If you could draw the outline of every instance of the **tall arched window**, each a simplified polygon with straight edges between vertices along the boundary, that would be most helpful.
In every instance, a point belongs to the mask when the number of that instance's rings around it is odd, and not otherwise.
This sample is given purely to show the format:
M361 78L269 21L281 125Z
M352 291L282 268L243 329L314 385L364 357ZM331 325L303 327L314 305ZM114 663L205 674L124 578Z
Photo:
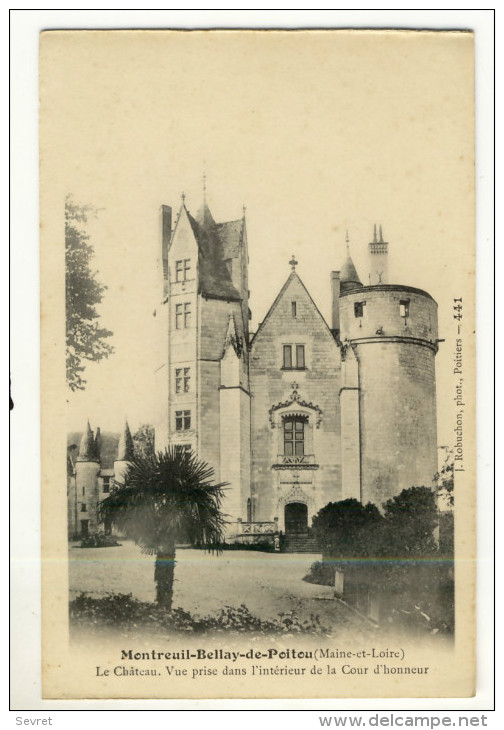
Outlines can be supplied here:
M284 418L284 456L303 456L305 453L305 440L306 418L298 416Z

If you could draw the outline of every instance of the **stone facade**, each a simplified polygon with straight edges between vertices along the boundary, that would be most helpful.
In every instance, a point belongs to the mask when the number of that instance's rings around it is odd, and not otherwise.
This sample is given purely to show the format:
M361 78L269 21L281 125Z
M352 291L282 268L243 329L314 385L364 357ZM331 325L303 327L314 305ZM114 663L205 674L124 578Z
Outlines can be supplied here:
M331 272L331 325L325 321L299 276L294 258L285 283L254 336L249 332L248 249L245 217L225 223L216 223L205 201L194 218L184 203L173 223L171 207L162 206L160 220L160 304L155 313L158 329L158 359L155 376L159 408L155 415L156 449L172 446L182 451L191 450L214 469L216 481L227 483L224 511L229 522L228 539L246 543L273 541L278 532L295 535L307 533L313 516L327 503L349 498L380 505L406 487L432 485L437 470L435 360L438 343L436 302L422 290L387 283L388 244L376 230L368 249L370 266L363 284L348 252L340 270ZM103 479L117 479L128 463L127 433L123 434L112 463L104 464L89 425L81 440L79 455L69 451L69 532L97 529L96 519L91 513L103 495Z
M127 422L121 434L101 434L98 427L94 433L88 421L82 433L73 433L68 435L67 459L67 481L68 531L69 537L86 536L103 530L107 527L98 523L97 504L109 495L114 486L121 484L124 473L133 454L133 442Z
M163 205L162 246L164 304L157 313L165 356L157 372L169 382L160 386L160 409L156 431L156 446L187 445L214 468L216 480L229 482L225 507L231 523L229 536L240 540L276 531L306 532L314 514L327 503L351 497L380 505L403 488L419 484L432 485L437 463L434 357L437 350L437 306L430 296L421 290L387 284L388 245L379 227L368 247L370 267L364 287L348 252L340 271L331 272L331 327L326 323L296 270L297 261L291 260L291 273L254 336L249 333L248 255L245 219L217 224L205 202L193 219L184 202L172 228L171 209ZM192 375L187 392L178 390L176 378L186 366ZM190 428L180 428L180 412L190 411ZM191 313L187 327L180 322L186 303Z

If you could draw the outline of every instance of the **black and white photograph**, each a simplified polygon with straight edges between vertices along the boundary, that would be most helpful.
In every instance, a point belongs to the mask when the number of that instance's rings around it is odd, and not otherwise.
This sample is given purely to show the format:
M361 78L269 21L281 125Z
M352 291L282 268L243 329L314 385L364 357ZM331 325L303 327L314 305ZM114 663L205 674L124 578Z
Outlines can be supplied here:
M474 37L470 31L346 30L281 31L47 30L40 37L40 203L41 249L43 604L44 698L127 698L468 697L475 692L475 304Z

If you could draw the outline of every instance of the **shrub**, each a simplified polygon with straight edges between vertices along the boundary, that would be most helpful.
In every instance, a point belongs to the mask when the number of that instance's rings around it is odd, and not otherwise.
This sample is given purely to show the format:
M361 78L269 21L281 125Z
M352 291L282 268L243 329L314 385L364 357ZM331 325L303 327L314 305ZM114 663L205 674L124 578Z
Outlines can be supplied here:
M99 548L121 546L121 544L117 541L115 537L101 533L88 536L82 540L80 547L83 548Z
M306 582L321 585L333 586L334 584L335 564L327 561L315 561L310 567L310 572L302 579Z
M371 504L364 506L355 499L348 499L339 502L326 504L313 519L313 533L316 538L325 558L336 558L344 560L348 558L363 557L375 554L379 543L379 537L383 524L383 518L377 508Z
M89 632L98 632L105 627L123 632L138 631L139 626L146 630L165 631L171 633L191 633L218 632L272 634L280 635L298 633L320 635L329 633L329 629L321 625L318 616L311 615L309 619L302 620L293 612L280 613L275 619L262 619L250 613L249 609L243 604L238 607L224 606L216 615L202 617L195 615L181 608L176 608L169 612L154 603L141 602L130 594L108 594L99 598L92 597L85 593L80 593L70 604L70 619L72 626L85 628Z

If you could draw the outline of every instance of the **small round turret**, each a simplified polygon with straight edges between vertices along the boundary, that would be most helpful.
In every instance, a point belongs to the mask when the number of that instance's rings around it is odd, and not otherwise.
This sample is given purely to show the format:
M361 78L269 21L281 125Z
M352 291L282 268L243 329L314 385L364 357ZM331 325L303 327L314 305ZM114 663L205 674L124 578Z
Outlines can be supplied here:
M341 292L345 292L353 289L362 287L362 282L361 282L349 252L349 238L348 231L346 236L347 252L346 258L341 268L340 274L341 288Z

